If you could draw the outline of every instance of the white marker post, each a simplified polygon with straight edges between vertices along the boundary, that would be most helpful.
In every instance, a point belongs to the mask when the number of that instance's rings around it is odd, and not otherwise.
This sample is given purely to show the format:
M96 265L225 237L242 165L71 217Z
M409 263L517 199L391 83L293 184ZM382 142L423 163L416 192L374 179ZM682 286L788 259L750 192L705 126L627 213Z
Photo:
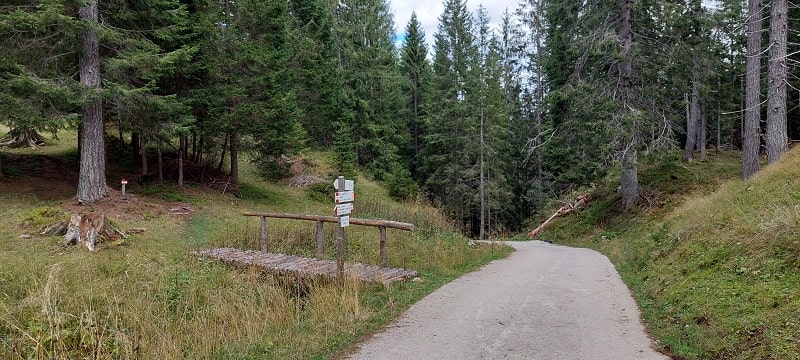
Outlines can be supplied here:
M127 181L124 177L121 181L121 189L122 199L126 199L126 189Z
M337 230L337 270L340 281L344 281L344 227L349 226L350 214L353 210L353 202L356 196L354 190L354 180L346 180L341 176L334 181L333 186L337 191L334 197L335 203L337 204L334 208L334 212L339 218Z

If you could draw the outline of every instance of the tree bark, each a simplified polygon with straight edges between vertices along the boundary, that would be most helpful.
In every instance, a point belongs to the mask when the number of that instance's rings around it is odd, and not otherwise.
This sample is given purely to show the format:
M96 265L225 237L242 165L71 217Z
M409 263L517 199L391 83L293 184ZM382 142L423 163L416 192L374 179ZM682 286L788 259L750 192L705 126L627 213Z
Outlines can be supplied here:
M63 244L65 246L74 244L83 245L90 251L95 251L97 243L110 240L115 240L121 237L127 237L122 232L112 226L104 214L89 213L87 214L72 214L68 224Z
M483 94L481 98L480 121L480 165L479 163L480 171L479 191L480 195L480 221L479 240L485 240L486 211L487 204L486 197L485 166L485 134L484 101Z
M689 161L693 159L695 149L697 145L699 116L699 86L696 73L693 77L692 92L690 98L689 109L686 126L686 141L683 156L683 160Z
M229 139L230 137L229 135L225 137L221 155L220 160L217 167L217 171L221 171L222 168L224 164L224 160L226 155L226 151L228 147L229 143Z
M3 179L4 177L2 167L2 155L0 152L0 179Z
M178 154L179 152L178 167L178 185L183 187L184 175L184 159L186 155L186 149L188 141L186 135L181 135L179 138L179 149Z
M82 46L79 63L80 71L80 81L90 99L82 108L82 123L83 127L81 135L81 158L77 198L79 203L88 204L98 201L107 195L105 153L104 132L102 106L102 99L98 93L100 89L101 83L99 48L96 31L93 27L98 23L98 5L97 0L84 0L79 9L79 17L85 24L87 28L81 36Z
M700 115L698 143L700 152L700 161L703 162L707 160L707 117L705 111L701 105L699 111Z
M788 150L786 90L787 85L787 28L788 6L787 0L772 0L772 8L770 18L770 39L768 69L768 83L766 131L766 146L767 160L770 164L781 158Z
M762 28L761 17L761 0L748 0L747 45L745 107L742 142L743 154L742 174L743 179L747 179L760 170L759 158L760 142L760 96L761 32Z
M149 175L149 167L146 149L147 141L146 143L146 139L143 135L141 138L140 158L142 170L142 175Z
M627 211L635 205L639 198L640 193L638 179L638 169L637 165L638 159L638 154L634 147L629 147L623 156L622 166L621 183L620 189L622 200L622 207Z
M141 141L139 132L133 131L131 134L131 159L134 164L140 161Z
M158 174L158 178L161 183L164 179L163 174L163 158L161 148L161 139L157 139L157 156Z
M620 180L620 190L622 197L622 205L626 211L635 205L639 198L640 193L638 179L638 155L637 150L640 141L637 128L624 129L630 133L630 142L625 145L622 162L623 171ZM621 44L620 84L625 93L632 91L631 87L633 74L633 69L631 57L631 48L633 44L632 19L632 10L631 8L633 0L620 0L620 11L619 40Z
M233 192L238 194L238 144L238 135L234 130L229 133L230 142L230 175L231 187Z

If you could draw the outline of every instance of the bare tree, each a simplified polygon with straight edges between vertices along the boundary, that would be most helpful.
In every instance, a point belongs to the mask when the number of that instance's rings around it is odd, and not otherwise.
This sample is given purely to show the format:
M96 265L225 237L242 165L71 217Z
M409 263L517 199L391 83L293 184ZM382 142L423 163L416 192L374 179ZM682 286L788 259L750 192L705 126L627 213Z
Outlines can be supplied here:
M788 151L786 89L787 79L787 32L788 0L772 0L772 7L770 19L770 38L768 68L768 82L766 132L766 150L768 163L773 163Z
M761 9L762 5L761 0L748 0L747 42L745 112L743 131L743 158L742 175L745 180L760 170L759 160L760 138L760 88L761 38L762 24Z
M85 22L87 26L81 37L82 43L82 50L79 61L80 73L80 81L90 100L83 105L82 112L82 131L80 131L80 169L77 196L78 202L85 204L96 202L107 195L104 133L102 102L99 92L101 81L99 49L97 35L93 26L98 23L98 0L86 0L81 3L79 10L79 19Z

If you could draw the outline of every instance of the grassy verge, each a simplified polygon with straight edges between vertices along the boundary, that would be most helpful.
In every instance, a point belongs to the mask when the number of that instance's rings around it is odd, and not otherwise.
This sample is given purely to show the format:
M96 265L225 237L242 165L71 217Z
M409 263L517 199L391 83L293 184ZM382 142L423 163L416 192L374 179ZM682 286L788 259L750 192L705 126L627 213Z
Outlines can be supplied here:
M80 247L60 247L59 238L37 237L22 239L19 234L36 232L39 227L63 216L58 207L65 198L44 202L34 196L18 194L8 187L0 186L0 216L6 223L0 229L0 359L134 359L312 359L329 357L359 337L382 326L420 298L454 278L509 253L511 248L498 246L468 246L468 240L456 234L445 217L436 210L419 203L402 204L391 201L378 185L359 178L358 216L414 222L419 229L412 233L388 230L389 265L414 269L421 273L420 281L386 285L370 285L351 282L341 286L324 282L302 283L265 275L251 268L232 268L215 261L202 260L188 255L191 250L223 246L257 248L258 220L241 216L240 211L268 211L331 214L333 200L321 198L312 190L285 187L263 181L246 166L242 198L211 193L192 187L154 186L148 189L152 196L169 201L188 201L196 210L191 220L176 218L154 211L142 220L114 220L120 229L144 228L148 230L93 254ZM314 224L288 220L269 221L273 251L302 255L313 254ZM347 261L378 264L378 229L354 226L347 229ZM333 259L333 227L326 226L327 256ZM132 186L132 192L145 191Z
M637 298L650 331L659 342L659 346L677 359L800 359L800 244L796 235L800 229L800 153L793 151L781 163L767 168L746 183L738 180L740 165L737 154L717 154L706 163L680 163L676 157L644 167L642 175L650 202L646 211L620 213L614 207L616 197L610 191L596 190L599 195L589 208L576 215L560 220L542 235L562 243L595 248L609 256Z

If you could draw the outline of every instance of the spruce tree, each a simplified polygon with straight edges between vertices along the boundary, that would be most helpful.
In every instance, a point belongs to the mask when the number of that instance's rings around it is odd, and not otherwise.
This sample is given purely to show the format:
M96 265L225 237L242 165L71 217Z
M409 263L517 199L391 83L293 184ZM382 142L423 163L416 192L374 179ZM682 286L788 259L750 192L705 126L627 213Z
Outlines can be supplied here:
M420 169L422 162L423 130L424 126L425 108L424 104L427 100L425 94L428 90L431 72L427 56L427 47L425 41L425 33L417 18L416 13L413 13L405 31L406 38L401 50L401 68L406 79L406 94L407 101L404 113L406 117L406 126L410 134L409 144L401 153L408 161L410 174L413 179L420 183L423 179Z
M338 5L336 17L336 31L339 53L343 74L344 105L351 115L349 125L354 136L358 165L377 179L382 179L391 172L394 166L399 160L398 150L408 142L408 134L402 123L402 111L403 107L402 88L403 79L400 70L394 42L394 27L389 5L385 0L345 0Z
M456 219L468 224L473 220L474 210L478 208L476 186L479 182L478 162L479 158L479 119L475 112L478 99L475 74L474 70L479 66L475 41L473 16L467 10L465 0L447 0L444 4L444 11L439 19L438 30L434 37L434 51L430 95L426 107L425 136L423 170L426 174L425 188L429 195L439 200L443 205Z
M330 146L335 130L334 124L348 117L343 105L343 79L336 46L333 15L328 0L290 0L289 5L291 20L289 39L292 60L290 67L296 85L295 89L298 106L302 112L300 121L312 141L309 145L320 147Z

